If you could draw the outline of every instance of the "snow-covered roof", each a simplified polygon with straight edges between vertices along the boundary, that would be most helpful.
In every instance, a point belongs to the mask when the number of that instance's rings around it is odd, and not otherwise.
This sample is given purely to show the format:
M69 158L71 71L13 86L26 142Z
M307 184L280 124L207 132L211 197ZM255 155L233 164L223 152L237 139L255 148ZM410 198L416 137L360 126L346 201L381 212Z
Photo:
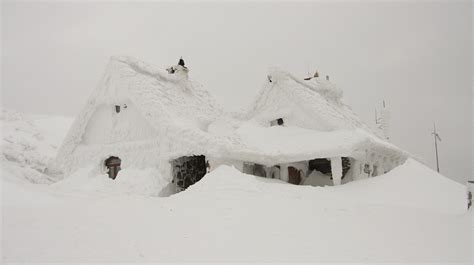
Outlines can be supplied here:
M279 70L274 70L268 75L269 80L260 91L256 99L248 112L247 116L256 120L264 123L277 118L287 118L290 125L321 131L331 131L341 129L362 129L373 134L378 135L379 133L372 130L369 126L362 122L356 114L346 105L341 100L343 93L339 88L329 81L322 78L313 78L310 80L306 80L298 78L289 73Z
M198 84L188 80L184 73L168 74L166 71L129 57L120 56L111 58L104 74L98 86L93 92L84 108L79 114L64 141L58 153L58 157L70 154L81 141L89 120L98 106L102 104L113 104L122 105L130 100L148 122L158 131L166 130L170 126L175 126L205 129L211 121L221 114L221 109L211 97L207 91L200 89Z
M301 161L317 158L327 158L339 156L346 156L350 157L359 156L365 156L365 151L369 149L389 158L393 158L408 157L407 153L392 144L385 141L361 129L345 129L330 131L320 131L292 126L263 126L253 121L249 121L237 123L236 127L229 126L228 128L223 127L224 122L217 122L210 124L209 131L214 135L228 138L233 140L223 145L220 151L222 155L231 158L268 165Z
M325 80L315 78L308 81L299 79L284 71L274 71L270 73L268 83L264 85L251 109L238 118L233 117L224 112L206 91L199 88L197 84L188 80L187 71L170 74L166 71L128 57L112 57L101 81L76 119L58 153L58 158L67 157L82 142L88 126L100 127L99 134L104 124L90 120L99 107L105 105L108 112L112 111L111 105L132 104L152 128L146 139L130 137L125 139L133 140L151 140L151 144L163 145L165 155L170 158L186 155L203 154L217 157L237 159L265 164L293 162L311 159L338 156L350 156L357 152L363 152L368 148L383 152L385 156L408 156L405 152L381 139L366 125L341 101L342 93L336 86ZM270 127L270 120L284 118L284 126ZM118 143L114 139L98 144ZM137 135L143 136L140 131Z

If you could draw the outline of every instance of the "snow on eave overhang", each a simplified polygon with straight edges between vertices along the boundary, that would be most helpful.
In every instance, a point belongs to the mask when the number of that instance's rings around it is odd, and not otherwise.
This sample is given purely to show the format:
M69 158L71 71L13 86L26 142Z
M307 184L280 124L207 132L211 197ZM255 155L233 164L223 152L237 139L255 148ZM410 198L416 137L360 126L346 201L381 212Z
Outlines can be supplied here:
M277 126L264 128L260 127L254 127L246 128L244 134L235 133L234 135L236 140L233 145L223 146L224 151L219 154L231 159L235 159L243 161L263 164L269 166L277 164L305 161L317 158L346 157L352 157L362 159L366 156L366 153L374 153L389 158L405 158L409 155L397 147L373 136L362 130L342 130L330 132L321 132L295 127L294 128Z

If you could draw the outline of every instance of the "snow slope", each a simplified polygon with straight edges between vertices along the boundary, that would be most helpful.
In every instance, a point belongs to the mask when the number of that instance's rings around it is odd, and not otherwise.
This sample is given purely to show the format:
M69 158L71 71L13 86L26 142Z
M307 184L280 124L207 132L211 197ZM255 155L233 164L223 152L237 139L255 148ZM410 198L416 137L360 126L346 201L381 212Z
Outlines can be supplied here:
M441 262L448 264L471 261L472 246L471 241L472 222L465 208L465 187L447 179L410 158L405 164L385 175L333 187L294 186L277 180L266 179L244 174L231 167L221 166L184 192L168 197L149 197L159 183L147 177L155 173L131 169L121 181L114 182L101 175L88 176L81 173L48 186L33 183L47 183L58 180L32 181L34 175L44 178L44 163L53 155L71 120L67 118L27 116L3 112L2 121L3 141L2 148L2 248L4 262L118 262L217 261L226 261L335 262Z
M39 262L105 262L120 261L124 262L151 261L326 261L391 261L402 262L409 261L468 262L470 257L469 215L465 214L447 214L442 211L424 209L423 205L403 206L406 192L396 199L392 196L382 197L375 203L362 194L374 192L373 187L360 185L345 185L335 188L317 188L305 186L296 186L243 174L235 169L223 166L217 169L186 191L167 198L160 198L64 191L8 182L4 182L3 222L3 247L6 261ZM378 190L390 191L396 175L391 175L375 184ZM442 197L452 203L457 199L444 197L451 194L447 194ZM421 195L429 195L429 184ZM416 162L411 162L410 168L417 168Z
M26 116L18 112L7 110L2 110L0 118L0 125L2 134L1 153L0 162L2 166L2 171L9 172L13 175L27 181L35 183L53 183L55 179L47 175L45 171L47 166L54 157L66 133L72 122L72 118L57 116L53 117L49 116L33 115Z

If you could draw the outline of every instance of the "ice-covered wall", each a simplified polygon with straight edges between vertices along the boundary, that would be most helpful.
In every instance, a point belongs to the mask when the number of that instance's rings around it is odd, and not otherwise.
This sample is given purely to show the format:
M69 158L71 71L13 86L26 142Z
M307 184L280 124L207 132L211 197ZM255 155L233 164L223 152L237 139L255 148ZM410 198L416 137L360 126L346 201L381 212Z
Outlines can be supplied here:
M99 165L110 155L120 156L125 166L131 164L140 167L153 165L163 167L164 162L181 155L190 155L201 152L198 147L209 141L212 137L206 135L207 126L220 115L221 110L206 90L201 89L199 85L187 79L187 73L183 74L179 71L169 74L164 70L152 66L129 57L112 57L98 86L93 92L84 108L77 117L62 145L54 163L50 165L51 171L66 174L76 169L90 164ZM116 112L115 105L120 106L120 113Z
M148 123L138 111L134 104L130 100L126 100L114 105L105 103L97 106L86 127L82 139L81 144L85 145L96 144L105 144L121 142L146 140L155 138L158 135L156 130ZM121 107L118 113L115 106Z

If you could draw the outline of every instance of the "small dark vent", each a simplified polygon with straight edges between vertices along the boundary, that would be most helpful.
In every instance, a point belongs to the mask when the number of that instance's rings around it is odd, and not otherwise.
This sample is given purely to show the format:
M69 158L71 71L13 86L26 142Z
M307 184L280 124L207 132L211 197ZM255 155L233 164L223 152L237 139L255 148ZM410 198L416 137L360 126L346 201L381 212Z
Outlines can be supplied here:
M116 113L119 113L120 111L120 106L119 105L115 105L115 109Z
M279 119L272 120L270 123L271 126L281 126L285 123L284 122L283 118L277 118Z

